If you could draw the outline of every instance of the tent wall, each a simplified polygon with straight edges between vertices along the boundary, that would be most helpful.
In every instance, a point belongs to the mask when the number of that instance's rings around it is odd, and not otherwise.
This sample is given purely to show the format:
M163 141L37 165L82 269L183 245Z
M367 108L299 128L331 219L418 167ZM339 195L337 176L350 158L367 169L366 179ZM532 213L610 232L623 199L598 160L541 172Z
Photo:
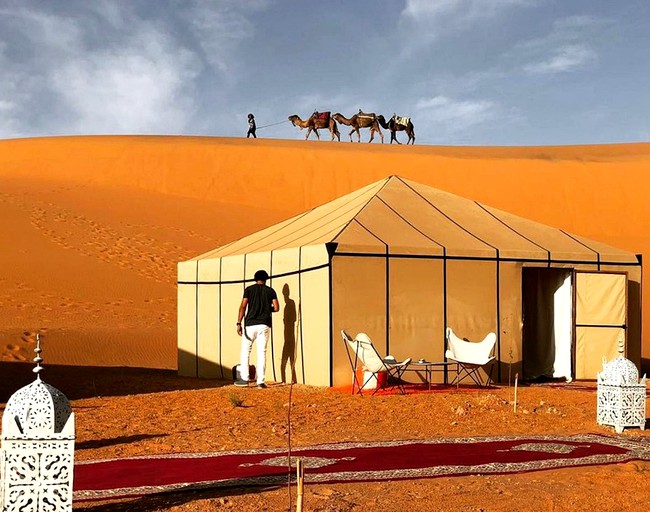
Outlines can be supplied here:
M219 358L216 362L219 366L219 371L222 378L231 378L231 368L239 362L241 340L236 331L238 309L242 299L244 287L252 281L244 282L247 276L249 280L256 269L246 272L246 263L244 255L224 257L220 259L221 271L221 281L214 285L210 284L205 286L217 286L220 291L219 305L215 304L205 305L221 318L219 336L203 340L199 338L199 349L204 348L211 344L216 344L218 348ZM198 352L197 356L199 360L207 356L202 352ZM199 373L198 377L209 377L209 375ZM255 361L255 352L252 352L252 361ZM199 317L199 322L203 321Z
M446 278L447 326L452 328L459 337L474 341L481 341L490 332L499 333L498 322L498 305L499 289L497 272L499 267L497 261L467 260L448 260L446 264ZM494 352L498 362L500 349L497 342ZM498 376L498 371L493 371L492 378L496 380Z
M444 361L445 342L440 328L444 323L445 301L441 292L444 288L444 261L437 259L390 258L389 262L390 346L391 354L398 354L405 357L420 358L433 361Z
M498 364L491 376L505 383L523 370L522 270L528 263L412 257L364 255L347 256L335 255L328 267L324 248L298 248L251 256L236 256L213 260L196 260L178 264L178 324L179 374L189 376L230 378L230 367L238 363L240 340L233 328L245 284L244 276L259 268L269 268L274 276L269 283L278 292L280 311L274 318L273 334L267 355L268 378L279 381L294 379L298 382L315 385L347 385L351 378L349 364L340 333L345 328L352 336L364 331L371 337L381 355L391 354L400 359L408 357L444 361L444 331L449 325L462 337L479 341L488 331L500 332L495 352ZM601 265L601 272L626 272L628 276L627 356L638 365L640 358L641 267L632 265ZM594 271L594 264L551 264L560 268Z
M628 304L627 313L627 326L625 334L626 338L626 357L639 366L641 359L641 350L642 346L641 341L641 317L642 305L641 296L642 266L627 266L601 265L600 270L604 272L625 272L627 275L627 300Z
M522 363L523 359L522 346L522 328L523 324L521 283L522 263L499 262L499 323L500 333L498 339L497 353L499 366L495 369L492 376L495 380L499 379L504 382L512 382L516 373L522 376Z
M280 311L275 315L271 341L269 348L272 363L267 366L267 375L277 381L291 382L292 379L300 383L304 382L304 375L302 362L303 358L302 332L299 321L300 293L300 287L301 281L300 274L294 272L300 265L300 251L292 249L273 252L273 273L283 277L272 278L272 285L278 296Z
M332 258L332 329L333 334L332 347L332 385L337 386L351 384L350 367L346 350L340 332L345 329L353 338L360 332L365 332L372 340L380 355L386 355L386 333L387 303L386 289L387 269L387 258L379 256L358 257L336 256ZM398 353L394 357L401 357Z
M302 383L319 386L330 386L331 345L332 341L330 326L330 266L307 272L300 273L300 288L299 325L302 341L300 366L303 377ZM317 255L303 248L301 255L301 263L303 267L317 266Z
M445 260L441 258L351 255L345 256L335 255L332 260L333 290L332 330L334 334L332 363L333 367L332 381L335 387L351 383L351 372L340 330L345 329L353 337L359 332L367 332L381 356L392 354L397 360L406 358L444 361L445 343L445 327L450 324L460 336L479 341L491 331L497 331L497 265L496 261L470 260Z
M575 371L577 379L595 379L598 373L602 368L602 357L609 361L618 355L618 340L625 340L626 335L625 330L627 322L627 276L623 273L576 273L575 277L576 353L576 366Z
M497 310L498 295L497 276L497 261L448 260L446 265L447 285L446 283L447 323L459 337L475 341L480 341L490 332L498 332L497 325L498 321Z
M276 290L281 310L273 318L272 338L267 348L267 379L294 381L315 385L330 385L330 365L329 296L330 278L327 252L324 246L316 246L261 253L191 261L180 263L178 267L178 328L179 374L207 378L231 378L231 368L239 363L241 341L236 332L236 320L245 287L252 283L252 276L257 269L266 269L271 275L268 285ZM251 359L256 365L256 351L252 350Z
M198 360L196 356L198 351L196 346L197 334L197 294L198 286L194 284L178 284L177 328L178 334L177 340L178 352L178 374L184 376L198 376ZM196 260L178 263L178 282L195 283L198 281Z
M220 287L208 285L197 285L197 306L198 312L197 319L198 337L197 335L198 352L202 356L197 359L198 375L210 378L222 377L221 369L218 364L221 358L219 351L221 346L213 341L220 338L220 333L222 325L222 320L219 313L220 295ZM204 260L196 262L199 282L221 279L221 267L220 260Z

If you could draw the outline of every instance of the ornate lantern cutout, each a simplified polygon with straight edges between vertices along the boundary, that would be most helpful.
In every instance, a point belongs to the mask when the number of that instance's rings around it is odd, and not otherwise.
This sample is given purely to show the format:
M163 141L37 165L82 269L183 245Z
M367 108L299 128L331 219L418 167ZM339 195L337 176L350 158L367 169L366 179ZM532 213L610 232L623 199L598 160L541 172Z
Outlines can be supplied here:
M72 510L72 497L75 427L74 413L66 396L57 389L41 380L40 336L38 334L34 371L37 376L35 381L14 393L7 403L2 419L2 430L0 452L0 467L2 471L2 481L0 487L0 509L4 512L39 512L52 511L63 512Z
M608 362L603 361L603 371L597 375L597 421L599 425L607 425L614 426L617 433L621 433L625 427L638 427L644 431L646 420L646 379L645 374L639 382L639 373L635 365L628 359L623 356L623 340L619 342L619 356Z

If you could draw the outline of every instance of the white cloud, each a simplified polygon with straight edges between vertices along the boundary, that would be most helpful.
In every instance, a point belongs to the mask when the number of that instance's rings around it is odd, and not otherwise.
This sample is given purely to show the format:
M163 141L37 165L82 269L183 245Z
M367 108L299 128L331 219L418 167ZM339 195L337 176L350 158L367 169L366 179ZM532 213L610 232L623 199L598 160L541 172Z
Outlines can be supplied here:
M13 137L25 132L37 134L92 133L124 133L179 132L186 128L192 113L192 84L199 68L199 60L188 51L177 47L176 43L152 23L134 16L129 12L120 13L129 24L120 27L119 34L111 30L112 23L120 23L119 14L113 8L109 24L100 16L102 3L96 3L93 11L73 18L47 13L34 9L3 10L3 18L11 20L11 39L5 29L3 67L5 71L0 78L0 92L9 104L0 115L0 136ZM91 44L98 23L104 32L100 44ZM18 48L18 40L23 53L10 56L6 48Z
M520 43L515 49L515 53L520 55L529 62L522 65L523 71L529 74L548 74L568 72L584 67L589 64L597 61L598 55L588 41L604 27L608 21L590 16L572 16L554 21L551 31L545 36Z
M117 48L86 54L82 53L66 60L64 66L52 72L52 89L57 92L74 115L74 121L69 125L73 132L159 133L164 132L181 133L186 127L194 108L188 84L192 83L199 69L198 61L190 52L176 49L172 41L152 28L142 28L136 37Z
M478 25L485 25L488 21L493 22L516 8L530 7L536 5L541 0L406 0L406 4L399 17L398 26L401 36L399 40L400 48L399 61L409 60L419 53L428 51L432 45L441 39L457 33L469 30Z
M531 0L491 0L487 2L483 0L407 0L401 15L402 17L416 20L420 20L426 18L430 21L436 18L440 18L450 14L459 15L466 18L475 19L493 15L499 11L506 8L522 6L527 6L537 3Z
M554 54L546 60L539 62L531 63L524 66L524 71L531 74L543 74L565 72L571 71L597 59L596 53L592 50L584 45L569 45L554 49Z
M191 133L197 107L197 92L204 74L218 90L225 90L223 83L232 83L236 75L239 44L253 35L253 27L246 16L266 6L266 0L241 3L234 0L180 2L172 8L162 3L160 11L140 13L130 2L95 1L73 4L70 10L52 8L46 4L27 1L0 8L0 96L0 137L78 133Z
M418 119L426 120L427 124L436 126L451 134L496 118L498 114L498 107L495 102L488 100L456 100L443 96L436 96L429 98L422 98L415 105Z
M442 34L461 29L466 29L475 23L485 19L494 17L507 10L518 7L527 7L537 4L537 0L407 0L404 8L400 15L400 24L409 30L420 28L420 35L430 40L434 39Z
M238 72L237 60L235 51L242 42L253 37L255 28L248 15L266 8L269 3L265 0L250 0L243 2L236 0L219 0L209 3L196 0L191 2L184 2L180 11L182 16L189 24L202 50L206 60L227 78L231 78L234 73Z

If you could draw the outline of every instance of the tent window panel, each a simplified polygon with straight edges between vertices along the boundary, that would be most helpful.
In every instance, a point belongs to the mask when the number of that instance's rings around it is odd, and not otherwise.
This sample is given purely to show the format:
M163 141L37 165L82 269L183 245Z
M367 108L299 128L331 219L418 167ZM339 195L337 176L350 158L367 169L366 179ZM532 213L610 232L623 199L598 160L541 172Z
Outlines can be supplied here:
M271 264L271 252L265 252L263 253L245 254L246 259L244 280L246 278L246 285L253 284L254 275L256 271L262 269L266 271L270 274L272 273Z
M198 267L198 280L202 282L219 282L221 279L221 268L221 263L220 259L207 259L197 261Z
M627 304L627 274L591 273L578 272L576 276L575 300L576 304L576 379L595 379L597 372L601 370L602 358L613 359L617 354L619 340L625 341L625 331Z
M197 266L198 262L194 260L190 260L192 261L179 262L177 266L177 277L179 282L195 282L197 278Z
M522 295L521 291L522 281L522 265L517 263L500 263L499 280L500 317L501 371L501 380L507 382L508 378L512 382L516 373L522 374Z
M626 341L626 357L634 362L638 366L640 366L642 357L650 359L650 344L646 344L645 351L642 355L641 334L641 266L628 267L604 266L600 269L605 272L625 272L627 276L627 318Z
M490 332L497 332L497 281L496 262L448 260L447 265L447 325L452 328L459 337L475 341L480 341Z
M586 273L578 272L576 276L576 324L624 324L626 320L626 274Z
M333 341L332 354L333 382L334 386L349 385L352 381L350 366L340 333L343 328L354 338L358 332L364 332L369 335L381 356L385 355L386 315L386 257L346 257L336 256L332 259L333 285L333 317L332 321Z
M220 318L218 316L219 292L219 286L205 285L199 285L198 291L199 329L199 342L198 346L199 352L198 369L199 377L206 378L221 378L228 375L228 372L222 372L219 359Z
M399 360L409 357L415 360L422 358L431 361L444 361L444 285L443 264L442 260L424 259L410 259L390 258L390 343L389 352Z
M296 352L296 360L304 363L305 381L312 385L330 386L330 343L329 292L329 268L324 268L318 270L305 272L301 274L299 313L302 326L302 343L298 345ZM299 382L303 382L301 372L298 372Z
M235 324L237 320L239 306L243 297L245 270L250 274L250 269L245 267L244 255L222 257L221 264L221 278L225 281L240 281L239 283L221 284L221 317L220 328L221 350L221 363L228 378L231 368L239 363L241 340L237 334ZM219 314L219 303L215 303L214 314ZM255 363L254 355L252 356L253 365Z
M244 274L245 268L245 262L244 255L238 255L234 256L230 256L222 258L221 263L221 277L222 281L240 281L246 278ZM251 271L248 267L246 270Z
M299 352L301 341L300 337L299 312L300 299L299 290L299 279L298 274L277 279L273 279L271 285L277 293L280 307L279 312L273 315L272 346L273 350L267 350L269 359L267 368L273 368L273 378L282 382L303 382L302 377L303 372L302 363Z
M272 278L268 284L273 287L278 296L280 311L273 315L272 343L267 351L268 357L273 359L267 362L267 375L283 382L291 382L293 377L294 382L303 382L301 360L298 353L301 342L300 335L299 315L300 293L299 284L300 280L298 273L279 278ZM272 268L275 275L298 271L299 265L299 249L275 251L272 258Z
M178 284L178 315L177 319L178 339L178 371L179 375L197 377L196 330L196 295L197 285Z
M240 358L241 338L237 335L236 328L236 324L239 306L242 300L244 287L243 284L225 284L221 285L221 323L220 327L221 331L221 363L228 379L230 369L239 363ZM255 361L256 355L256 349L251 352L251 364L258 365ZM214 313L216 315L218 310L216 306Z
M625 334L623 328L576 327L576 379L596 379L598 372L602 371L602 365L603 357L609 361L618 356L618 339L624 339Z

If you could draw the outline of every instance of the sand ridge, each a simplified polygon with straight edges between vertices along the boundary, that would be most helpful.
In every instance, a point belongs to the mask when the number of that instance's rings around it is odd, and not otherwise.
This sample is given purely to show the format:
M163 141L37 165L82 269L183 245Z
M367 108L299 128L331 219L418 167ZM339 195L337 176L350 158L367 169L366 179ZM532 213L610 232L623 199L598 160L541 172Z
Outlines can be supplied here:
M507 211L650 257L650 204L646 199L650 144L541 147L458 147L412 146L256 139L158 136L95 136L0 140L0 335L1 359L31 359L31 341L21 341L22 332L46 328L46 353L53 363L174 368L176 363L176 264L394 173ZM644 286L645 312L650 313L650 287ZM643 358L650 358L650 343L643 343Z

